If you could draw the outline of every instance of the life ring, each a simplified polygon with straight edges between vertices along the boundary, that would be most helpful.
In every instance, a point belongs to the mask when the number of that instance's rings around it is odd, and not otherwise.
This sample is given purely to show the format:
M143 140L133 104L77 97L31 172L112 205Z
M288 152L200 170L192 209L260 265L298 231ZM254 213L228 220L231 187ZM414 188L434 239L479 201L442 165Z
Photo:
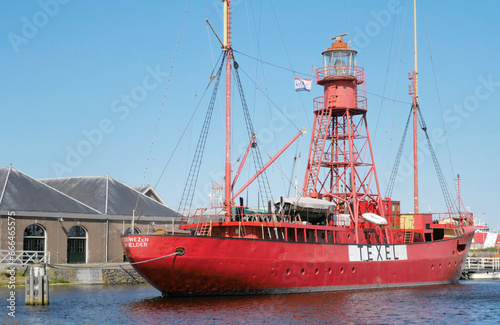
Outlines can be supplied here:
M378 215L373 213L365 213L361 215L365 220L376 225L385 225L387 224L387 220L381 216Z

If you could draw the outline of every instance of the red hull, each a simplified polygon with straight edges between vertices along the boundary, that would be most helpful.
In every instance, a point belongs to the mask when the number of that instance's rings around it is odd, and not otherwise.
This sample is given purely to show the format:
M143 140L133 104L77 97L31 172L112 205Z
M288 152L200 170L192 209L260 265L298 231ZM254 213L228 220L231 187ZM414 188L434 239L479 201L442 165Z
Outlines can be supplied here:
M151 284L163 293L169 295L263 294L336 291L442 284L458 282L461 270L472 240L474 229L466 226L463 236L436 241L406 244L384 245L326 244L291 242L256 239L181 235L131 235L122 237L122 244L129 260L136 263L153 259L170 254L180 247L185 249L185 255L176 255L144 263L133 264L134 268Z

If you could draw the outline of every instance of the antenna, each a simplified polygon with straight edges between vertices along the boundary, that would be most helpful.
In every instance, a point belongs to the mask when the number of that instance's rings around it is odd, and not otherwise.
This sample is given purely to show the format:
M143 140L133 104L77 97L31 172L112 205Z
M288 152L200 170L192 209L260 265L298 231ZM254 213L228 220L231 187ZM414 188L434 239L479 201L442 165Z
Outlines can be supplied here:
M340 39L345 36L350 35L347 33L343 33L345 34L341 34L331 38L331 40L336 40Z

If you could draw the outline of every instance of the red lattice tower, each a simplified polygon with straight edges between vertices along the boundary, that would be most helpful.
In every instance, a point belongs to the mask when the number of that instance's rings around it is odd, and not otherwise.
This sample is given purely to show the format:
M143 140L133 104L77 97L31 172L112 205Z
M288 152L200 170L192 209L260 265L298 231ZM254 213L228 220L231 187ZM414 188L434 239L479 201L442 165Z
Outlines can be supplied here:
M359 214L370 212L384 216L380 194L366 119L366 96L365 74L362 68L356 66L356 51L348 47L343 40L340 35L328 50L322 53L324 60L323 67L316 70L316 80L318 84L324 86L324 96L314 99L314 112L315 116L306 173L302 191L303 196L323 199L337 203L338 213L349 214L353 223L357 226Z

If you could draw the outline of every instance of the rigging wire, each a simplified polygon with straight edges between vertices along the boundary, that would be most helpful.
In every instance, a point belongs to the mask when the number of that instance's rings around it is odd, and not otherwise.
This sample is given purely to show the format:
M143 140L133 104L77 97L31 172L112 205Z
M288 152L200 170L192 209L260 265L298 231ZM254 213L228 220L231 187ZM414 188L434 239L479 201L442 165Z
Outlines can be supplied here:
M313 77L315 76L309 73L305 73L278 65L273 63L268 62L258 58L256 58L252 56L236 50L233 50L233 52L237 53L254 60L259 62L263 64L269 65L279 69L295 73L301 75L307 76L309 77Z
M164 174L172 159L172 158L180 144L190 125L193 120L196 113L203 99L207 92L212 81L213 80L210 80L207 85L204 92L191 116L178 141L174 148L174 149L163 169L162 172L155 185L154 188L156 188ZM222 52L221 55L218 60L217 63L220 61L223 56ZM215 66L214 68L213 72L214 70L215 72Z
M409 102L392 98L380 95L367 91L366 92L366 93L374 96L377 97L381 98L385 100L392 101L394 103L399 103L404 104L411 105L411 102Z
M401 60L401 52L403 45L404 41L405 29L408 5L408 1L407 0L403 17L403 22L401 26L401 34L398 49L396 62L396 66L393 77L393 83L391 93L391 98L397 92L397 88L400 83L398 82L399 78L399 71ZM392 124L394 123L394 117L393 113L394 109L394 100L389 108L389 117L390 117L387 121L387 126L386 126L389 130L389 144L387 150L389 152L391 152L391 148L393 143L392 139L393 131L393 127L389 128ZM389 159L383 159L383 164L387 167L383 169L388 169L388 164L390 163ZM408 105L412 104L409 102L403 102Z
M201 97L190 118L181 135L164 167L157 181L153 187L155 190L158 185L173 157L183 138L190 126L198 109L206 94L212 81L212 78L208 83ZM142 213L146 207L147 203L146 203L139 214L138 215L137 220L139 220L142 215ZM223 53L222 52L220 56L218 62L217 60L217 64L222 57L223 57ZM212 75L215 70L215 66L212 72L212 73Z
M285 40L284 39L276 13L272 0L270 2L277 25L278 29L285 51L287 58L289 64L291 69L293 70L293 66L287 49Z
M200 78L200 74L204 47L202 42L200 42L199 51L198 65L198 69L196 77L195 88L194 86L195 92L193 98L193 107L197 106L196 105L198 94L198 87ZM212 48L212 44L210 36L210 31L209 26L208 19L206 19L205 24L210 51L211 58L212 62L212 66L216 66L214 58L214 53ZM191 155L191 146L187 146L186 162L185 163L184 176L185 180L188 176L188 171L187 169L190 163L189 158ZM193 127L191 127L188 140L187 139L188 143L192 143L193 131ZM206 1L205 8L205 14L207 13L208 3Z
M392 30L391 39L389 50L389 54L388 56L386 70L383 87L382 96L385 96L385 94L387 83L391 58L393 44L396 21L395 17L394 16L393 22L393 26ZM382 98L379 110L375 127L374 138L376 138L379 123L383 105L384 103L384 98Z
M233 72L236 78L237 84L245 119L249 140L251 140L255 133L246 101L238 71L239 67L234 57L233 58L235 68ZM259 193L263 202L268 202L266 201L272 200L272 193L267 176L266 171L263 171L260 176L257 178L259 186ZM255 138L254 145L251 150L256 172L257 172L264 166L261 155L259 147L257 144L257 140Z
M273 101L268 96L258 85L245 71L245 70L241 68L241 65L239 68L255 86L256 88L257 89L263 93L265 97L269 100L270 103L274 105L277 110L297 129L297 131L300 131L301 129L293 123L293 121L281 110L277 104Z
M187 0L179 31L174 52L172 59L170 68L161 104L154 132L153 137L148 155L146 161L146 163L143 175L143 183L144 183L149 163L154 143L158 128L159 123L163 109L167 91L169 83L170 82L174 64L178 50L182 33L183 28L186 17L189 4L189 0ZM139 199L139 195L138 195L135 207L135 210L137 210Z
M279 166L279 164L276 164L276 161L272 164L275 165L282 174L283 177L288 181L290 185L293 185L292 179L289 178L286 174ZM268 160L272 159L272 157L264 148L264 151L268 157L270 159Z
M257 51L260 55L260 45L259 41L260 37L260 26L262 10L262 2L260 2L259 18L259 25L257 25L256 20L257 15L253 14L253 7L251 2L245 0L245 6L246 10L247 18L248 29L250 37L250 46L252 55L254 55L254 47L252 37L252 25L250 19L250 12L252 13L251 17L252 17L253 26L255 30L256 41ZM260 107L260 96L257 96L258 93L256 87L253 92L254 103L253 106L253 116L254 118L256 110L255 107ZM259 65L255 63L255 79L257 80L259 76ZM260 192L257 192L257 198L258 206L260 209ZM250 173L251 167L249 163L246 170ZM248 187L246 191L247 195L247 203L248 201L248 192L249 194ZM261 203L265 206L265 201ZM250 5L250 11L249 8L249 3ZM234 54L234 48L233 51Z
M434 81L437 98L438 106L440 113L441 120L444 134L445 141L447 149L448 156L451 169L452 177L455 175L453 165L451 153L448 141L447 135L441 103L440 98L437 79L432 56L431 49L428 32L424 14L422 1L420 1L421 8L424 25L425 30L426 38L428 45L429 54Z
M183 192L179 206L178 211L190 209L191 207L197 182L205 147L215 102L223 67L227 54L224 50L221 64L217 73L216 80L209 105L200 134L193 159Z
M233 52L237 53L256 61L260 62L260 63L269 65L279 69L291 72L295 74L302 75L308 77L315 78L315 75L310 73L306 73L295 70L280 66L276 64L261 60L252 56L236 50L233 50ZM372 92L366 91L366 93L383 99L386 100L394 102L392 103L411 104L411 102L400 100L383 95L379 95ZM256 86L258 87L256 82L253 81Z
M451 198L446 180L443 174L441 169L431 141L427 131L427 127L423 118L423 116L419 106L417 105L418 116L421 127L424 132L435 168L436 172L441 188L443 196L449 212L452 212L452 208L454 208ZM458 211L454 211L457 213L458 215Z
M279 33L286 55L290 68L293 70L293 66L290 57L283 35L278 18L276 14L276 11L273 4L273 1L271 0L270 3L274 16ZM285 183L282 176L283 187L285 190L286 186ZM276 137L274 137L276 148L278 148ZM277 161L279 165L281 161L281 157L279 157ZM271 123L272 129L275 126Z
M406 20L408 9L408 1L406 1L405 9L403 17L403 22L401 28L401 34L399 43L396 63L396 67L394 73L393 80L394 80L391 93L391 96L394 96L394 94L397 90L397 86L399 86L399 70L401 59L401 53L403 45L405 38L405 30ZM386 193L392 193L395 182L394 178L394 184L391 184L391 178L396 176L391 174L388 184L386 186ZM393 124L394 120L393 112L394 100L389 108L390 124L388 120L388 126ZM402 155L398 152L394 161L393 170L393 174L395 168L398 169L400 162L396 162L399 160L398 155ZM392 136L393 128L390 128L389 145L388 152L392 151L391 150L392 144ZM413 103L400 101L402 103L407 105L411 105ZM388 170L389 159L387 159L385 165ZM402 138L406 137L406 131L404 131ZM403 141L399 146L404 145ZM374 96L378 95L373 94Z
M293 162L291 172L291 176L289 177L293 180L294 179L295 167L299 155L299 160L300 158L300 153L298 150L300 146L301 137L300 136L296 144L296 148ZM295 193L297 193L298 189L296 184L295 183L290 185L292 185L293 185L295 189ZM287 197L290 197L290 194L291 186L289 186L288 190ZM297 179L296 180L297 182Z
M402 155L404 145L406 137L407 136L409 123L412 115L412 109L410 109L410 111L406 124L397 154L393 167L389 181L388 185L387 186L385 197L391 197L395 183Z

